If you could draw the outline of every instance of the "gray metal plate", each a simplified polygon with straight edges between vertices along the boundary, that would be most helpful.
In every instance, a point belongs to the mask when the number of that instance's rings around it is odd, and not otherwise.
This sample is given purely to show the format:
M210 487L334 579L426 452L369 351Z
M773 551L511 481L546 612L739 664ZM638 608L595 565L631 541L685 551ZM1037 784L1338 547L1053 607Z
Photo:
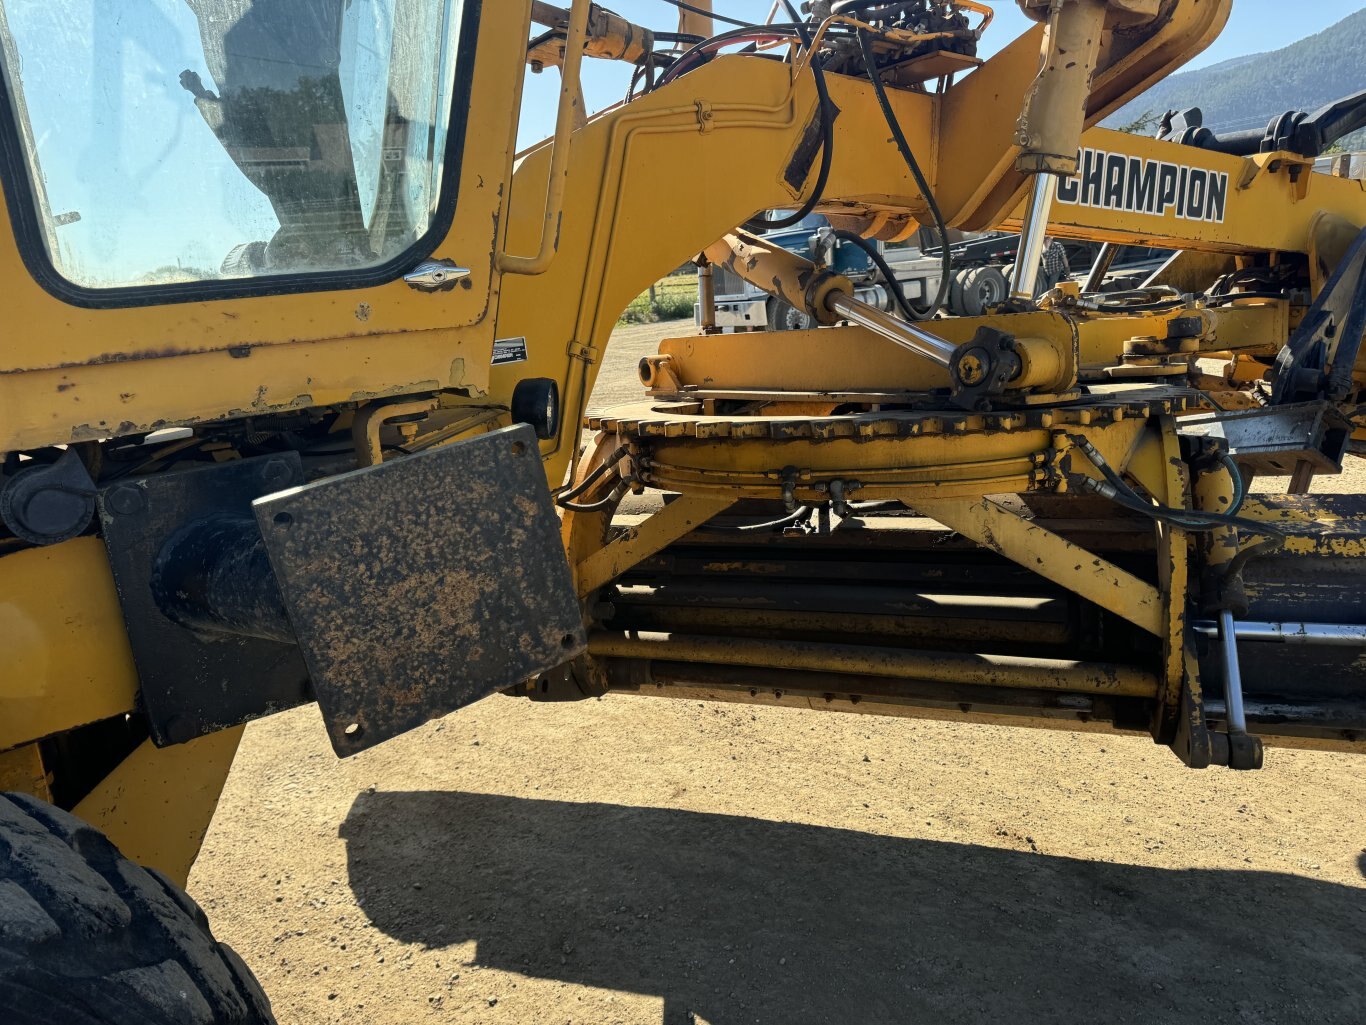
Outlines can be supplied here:
M569 661L586 649L586 636L534 434L528 426L517 426L262 498L253 504L334 748L341 757L352 754Z

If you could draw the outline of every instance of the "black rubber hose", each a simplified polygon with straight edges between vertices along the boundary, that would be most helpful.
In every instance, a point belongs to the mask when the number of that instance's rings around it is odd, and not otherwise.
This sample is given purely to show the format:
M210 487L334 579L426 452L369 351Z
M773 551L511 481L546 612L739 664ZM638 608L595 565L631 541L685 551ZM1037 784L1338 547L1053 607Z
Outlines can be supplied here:
M1208 306L1218 306L1227 305L1239 299L1284 299L1288 298L1283 292L1261 291L1240 292L1232 292L1219 296L1211 297L1205 301Z
M1134 501L1125 496L1121 495L1111 499L1119 505L1154 519L1163 521L1179 528L1199 533L1215 530L1223 526L1233 526L1252 534L1279 537L1284 537L1283 532L1266 524L1228 514L1191 510L1181 510L1163 506L1157 506L1141 501Z
M1222 452L1220 456L1221 461L1231 475L1235 490L1235 496L1229 511L1229 515L1236 515L1241 509L1246 497L1246 488L1240 468L1227 452Z
M1132 304L1099 302L1095 304L1098 309L1116 313L1137 312L1162 312L1179 308L1187 303L1185 299L1176 299L1157 302Z
M691 46L705 41L705 37L686 33L652 31L651 35L657 42L676 43L686 43Z
M714 21L746 28L759 28L764 27L753 22L747 22L702 9L680 0L662 0L679 9L708 17Z
M803 27L797 24L783 23L732 29L719 33L692 46L678 55L671 63L670 68L683 63L696 54L702 47L712 43L723 42L729 39L749 36L759 32L766 34L788 34L800 39L798 28Z
M586 478L577 485L557 495L557 501L574 499L585 492L615 465L619 461L627 455L629 450L623 446L611 454L602 465L593 470Z
M881 273L897 306L908 320L919 320L906 298L903 289L883 257L878 251L876 245L852 232L839 229L835 231L836 237L853 243L865 252Z
M881 8L902 6L893 0L838 0L831 6L831 13L835 15L852 15L865 14L870 11L876 11Z
M626 491L626 482L622 481L611 493L600 500L590 503L579 504L562 500L556 501L560 507L570 512L589 513L603 511L619 501Z
M1109 499L1115 503L1154 519L1169 523L1180 528L1198 532L1213 530L1221 526L1234 526L1252 533L1277 536L1283 536L1280 531L1255 521L1239 518L1235 514L1240 509L1245 496L1240 473L1235 473L1235 501L1230 513L1222 513L1182 509L1151 504L1138 495L1089 443L1083 444L1079 435L1069 435L1071 439L1113 487L1117 494ZM1231 472L1237 470L1229 458Z
M893 138L917 185L929 206L941 244L941 279L934 302L914 319L928 319L942 308L949 290L952 268L948 231L938 204L899 124L886 93L871 45L869 34L860 28L857 34L867 71L883 114ZM911 307L919 312L922 307Z
M799 506L795 511L779 519L765 522L736 525L731 525L704 523L698 529L703 532L759 532L779 529L800 522L809 516L811 512L810 508L806 506Z
M786 228L798 224L809 215L823 196L832 166L834 141L833 120L830 114L831 102L829 98L824 71L819 61L819 53L809 52L809 61L818 98L818 111L821 123L822 145L820 169L814 186L806 202L791 215L770 220L759 214L754 215L743 226L752 231L771 231ZM812 40L803 23L797 22L794 27L804 49L811 51Z

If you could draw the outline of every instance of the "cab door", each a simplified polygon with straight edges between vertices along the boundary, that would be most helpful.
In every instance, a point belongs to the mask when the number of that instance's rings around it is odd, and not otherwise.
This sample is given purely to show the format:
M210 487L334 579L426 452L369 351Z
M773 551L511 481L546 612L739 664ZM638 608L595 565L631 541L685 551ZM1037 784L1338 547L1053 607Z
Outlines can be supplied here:
M138 433L160 427L351 403L416 392L453 391L477 396L488 388L497 236L510 168L528 17L526 5L468 0L59 0L41 4L0 0L0 154L7 232L0 232L0 272L6 284L5 331L0 336L0 452Z

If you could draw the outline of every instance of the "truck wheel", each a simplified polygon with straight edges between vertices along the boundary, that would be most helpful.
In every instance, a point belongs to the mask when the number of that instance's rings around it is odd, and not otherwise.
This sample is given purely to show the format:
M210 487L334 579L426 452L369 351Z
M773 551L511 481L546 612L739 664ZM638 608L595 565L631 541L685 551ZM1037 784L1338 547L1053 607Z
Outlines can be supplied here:
M769 331L807 330L818 326L815 318L806 311L797 309L783 300L773 298L768 301L767 317Z
M965 280L971 269L963 268L952 272L952 276L947 299L948 312L955 316L965 316L963 292Z
M1009 293L1009 287L1005 277L999 268L992 266L982 266L969 271L965 276L962 289L962 307L966 316L981 316L991 307L999 304L1005 300Z
M248 968L229 947L216 941L198 904L162 875L128 862L102 833L66 812L24 794L0 794L0 1021L16 1025L275 1025L269 1001Z

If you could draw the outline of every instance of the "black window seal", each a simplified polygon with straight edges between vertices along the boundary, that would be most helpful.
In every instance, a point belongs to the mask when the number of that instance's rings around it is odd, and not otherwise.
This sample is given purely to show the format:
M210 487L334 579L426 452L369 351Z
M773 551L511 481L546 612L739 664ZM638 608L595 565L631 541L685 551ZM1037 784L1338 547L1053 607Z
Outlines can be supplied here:
M454 222L465 145L479 25L484 0L466 0L458 42L446 147L442 159L442 182L436 210L427 231L410 247L381 264L363 268L174 283L96 288L75 284L59 272L45 246L38 206L6 76L0 73L0 177L19 255L32 277L49 294L68 305L89 309L117 309L304 293L362 289L390 283L431 255L448 235Z

